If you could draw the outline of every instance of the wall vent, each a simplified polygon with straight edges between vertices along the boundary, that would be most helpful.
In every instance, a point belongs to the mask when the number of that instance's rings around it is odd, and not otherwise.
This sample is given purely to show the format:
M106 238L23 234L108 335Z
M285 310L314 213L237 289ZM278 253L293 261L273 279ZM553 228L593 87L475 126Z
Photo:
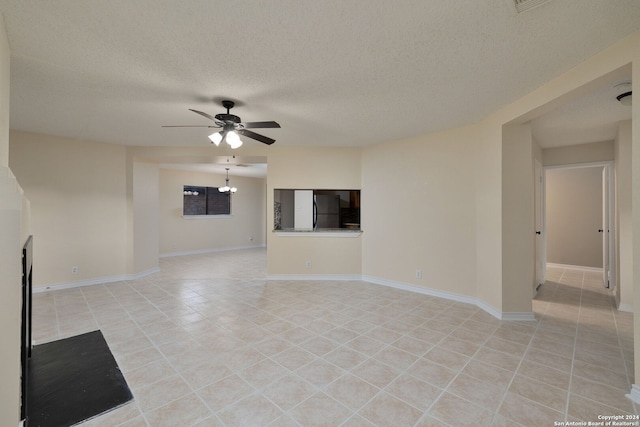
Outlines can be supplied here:
M541 5L551 0L513 0L515 4L516 11L519 13L529 10L533 8Z

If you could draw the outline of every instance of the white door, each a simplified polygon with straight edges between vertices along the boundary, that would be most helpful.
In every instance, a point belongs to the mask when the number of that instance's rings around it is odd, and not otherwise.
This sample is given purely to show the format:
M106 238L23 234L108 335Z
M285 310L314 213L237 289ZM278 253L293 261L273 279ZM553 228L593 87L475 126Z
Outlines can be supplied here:
M614 273L616 271L611 268L615 259L615 245L614 214L614 186L612 173L614 169L609 165L602 168L602 261L602 282L605 288L612 288L615 284L615 280Z
M535 164L535 182L534 186L535 196L535 230L536 234L535 238L536 268L536 280L533 292L535 294L537 287L545 282L546 278L546 247L544 229L544 219L545 215L544 198L544 182L543 169L540 162L536 159Z

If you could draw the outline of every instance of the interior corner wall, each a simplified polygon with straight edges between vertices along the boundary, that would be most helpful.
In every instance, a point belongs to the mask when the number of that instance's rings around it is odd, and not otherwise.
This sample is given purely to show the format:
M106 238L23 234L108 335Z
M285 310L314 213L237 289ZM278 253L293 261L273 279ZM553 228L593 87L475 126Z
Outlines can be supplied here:
M10 165L31 203L31 225L34 236L34 273L35 287L117 278L126 274L126 255L127 233L126 148L118 145L81 141L26 132L11 131L10 148ZM72 273L72 266L78 266L77 274Z
M10 52L4 22L0 14L0 237L0 342L0 397L0 419L3 425L17 426L20 420L20 363L21 287L21 247L24 242L23 237L24 229L22 224L24 203L20 187L9 167L9 128Z
M542 166L543 164L543 151L541 147L535 138L534 139L532 135L532 141L533 159L539 161Z
M475 209L476 213L475 224L476 233L475 238L476 297L494 308L497 312L501 312L503 304L502 285L502 151L502 126L490 120L480 125L475 127L474 138L475 180L474 184L475 194Z
M531 290L534 285L535 248L534 187L534 169L531 124L528 122L523 124L508 124L503 126L502 147L502 289L503 301L502 312L527 313L532 312Z
M476 298L476 159L477 127L471 126L443 132L363 148L362 161L362 180L363 276L398 284L404 284ZM416 270L421 270L421 278L416 278Z
M631 184L632 174L632 155L631 151L632 139L632 120L619 123L617 135L615 142L615 183L616 201L615 224L617 246L616 251L616 265L617 275L616 300L619 307L629 311L633 306L633 268L632 221L632 188Z
M159 227L156 231L157 236L159 228L159 250L161 255L227 250L265 245L266 201L266 181L261 178L230 176L230 183L239 189L232 197L231 215L221 217L193 218L183 217L183 185L218 187L224 185L225 175L174 169L161 168L159 174Z
M0 348L0 415L3 425L18 425L20 405L19 400L20 396L21 312L22 307L21 284L21 247L24 242L21 235L21 204L19 188L12 177L8 179L3 174L9 170L5 167L0 167L0 233L1 237L0 242L0 338L2 342ZM12 180L15 190L8 190Z

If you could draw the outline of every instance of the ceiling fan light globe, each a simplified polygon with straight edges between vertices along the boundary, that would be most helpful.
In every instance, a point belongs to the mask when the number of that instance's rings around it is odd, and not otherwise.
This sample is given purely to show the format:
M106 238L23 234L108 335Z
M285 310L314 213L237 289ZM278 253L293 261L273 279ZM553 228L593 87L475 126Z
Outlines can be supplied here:
M237 188L235 187L231 187L230 190L233 194L234 193L237 191Z
M242 145L242 141L240 139L239 135L234 131L230 131L227 133L226 140L228 144L229 144L232 149L238 148Z
M219 145L222 140L222 136L220 132L216 132L208 136L212 143L213 143L217 146L219 146Z
M238 137L237 141L233 142L234 143L229 143L231 149L236 149L242 146L243 144L243 143Z
M231 130L227 132L226 139L227 143L231 144L232 143L238 140L239 138L238 134L235 131Z

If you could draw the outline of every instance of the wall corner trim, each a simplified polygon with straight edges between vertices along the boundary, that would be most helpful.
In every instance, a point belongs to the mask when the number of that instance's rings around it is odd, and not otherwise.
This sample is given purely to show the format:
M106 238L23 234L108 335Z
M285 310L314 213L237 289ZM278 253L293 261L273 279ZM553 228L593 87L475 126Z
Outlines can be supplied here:
M633 384L630 393L626 394L625 396L637 404L640 404L640 386Z

